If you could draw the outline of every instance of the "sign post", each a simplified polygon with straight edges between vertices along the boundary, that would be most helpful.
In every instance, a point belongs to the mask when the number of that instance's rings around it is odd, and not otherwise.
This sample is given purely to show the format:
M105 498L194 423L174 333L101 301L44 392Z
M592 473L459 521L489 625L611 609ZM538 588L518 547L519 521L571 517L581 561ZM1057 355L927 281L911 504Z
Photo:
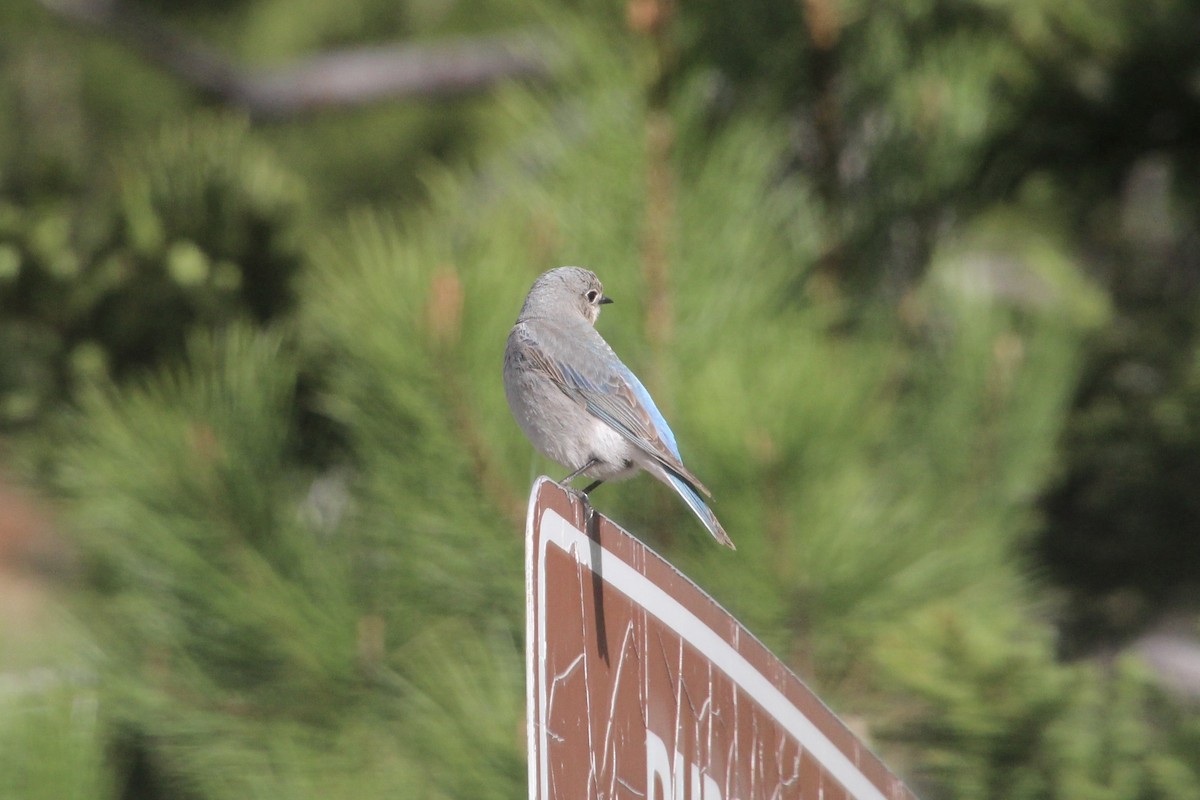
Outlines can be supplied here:
M530 800L846 800L916 800L912 794L787 667L710 597L641 542L599 514L588 515L581 500L544 476L533 487L527 524L526 555L527 626L527 720Z

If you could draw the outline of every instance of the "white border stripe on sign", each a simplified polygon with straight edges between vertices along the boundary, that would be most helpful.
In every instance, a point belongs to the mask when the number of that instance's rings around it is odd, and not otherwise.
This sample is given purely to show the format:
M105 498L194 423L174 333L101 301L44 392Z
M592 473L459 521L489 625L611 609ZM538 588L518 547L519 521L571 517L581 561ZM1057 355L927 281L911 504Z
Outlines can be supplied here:
M663 590L632 567L603 548L594 548L600 553L601 565L593 564L593 541L555 511L547 508L542 514L540 551L537 555L538 587L538 631L537 660L539 696L537 729L540 735L541 798L549 798L549 790L545 629L546 625L545 568L547 546L553 544L594 572L600 572L603 580L630 598L699 651L781 725L857 800L887 800L884 794L777 688L716 632ZM531 800L537 800L535 780L530 776ZM526 701L532 705L532 689ZM535 733L529 730L530 745Z
M533 539L535 521L532 511L542 484L540 480L534 482L530 502L530 510L527 514L525 538L526 546L525 573L526 601L526 658L527 662L526 693L526 713L527 757L532 758L538 743L535 728L545 726L536 726L532 724L535 712L533 682L535 663L544 663L544 659L538 651L536 643L544 638L544 630L535 632L534 625L534 603L532 594L533 580L535 567L534 560L537 554L532 553L531 543ZM538 776L546 764L543 760L536 771L530 764L528 774L529 796L531 800L538 800ZM539 576L544 575L544 571L538 566ZM540 668L537 674L541 677L543 673Z

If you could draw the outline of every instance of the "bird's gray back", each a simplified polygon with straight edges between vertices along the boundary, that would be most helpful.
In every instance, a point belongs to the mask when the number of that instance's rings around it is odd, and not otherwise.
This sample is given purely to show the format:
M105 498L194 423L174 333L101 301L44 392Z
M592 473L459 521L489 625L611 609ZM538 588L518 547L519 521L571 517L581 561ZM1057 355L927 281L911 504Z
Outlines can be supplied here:
M673 433L645 388L633 373L624 365L597 331L584 320L568 319L533 318L517 324L510 335L510 347L515 340L521 358L545 373L558 388L595 418L602 421L645 455L682 476L706 493L708 489L683 465Z

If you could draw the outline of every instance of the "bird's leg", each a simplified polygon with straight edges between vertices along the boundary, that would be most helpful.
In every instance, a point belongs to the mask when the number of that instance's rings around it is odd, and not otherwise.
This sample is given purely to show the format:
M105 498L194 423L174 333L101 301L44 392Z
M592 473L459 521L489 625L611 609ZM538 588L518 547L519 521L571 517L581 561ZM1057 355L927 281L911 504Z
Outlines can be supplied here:
M584 507L585 513L585 525L589 530L594 513L587 494L601 484L603 480L596 480L582 491L566 486L568 492L578 495ZM565 485L578 476L600 463L598 458L592 457L583 466L566 476L560 483Z
M591 505L589 495L592 491L603 483L603 480L596 480L583 489L582 494L584 500L586 511L585 523L590 532L595 513L594 509Z
M567 484L574 479L594 466L599 464L599 458L593 457L582 466L569 474L560 481L561 484ZM600 483L598 482L583 492L585 494Z

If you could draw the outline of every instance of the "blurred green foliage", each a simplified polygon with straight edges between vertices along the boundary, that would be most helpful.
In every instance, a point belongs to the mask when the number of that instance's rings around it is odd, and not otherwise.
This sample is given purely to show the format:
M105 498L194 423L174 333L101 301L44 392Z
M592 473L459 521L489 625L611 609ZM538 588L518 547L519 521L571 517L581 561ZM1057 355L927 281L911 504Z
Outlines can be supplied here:
M1133 660L1122 660L1108 669L1090 665L1056 663L1053 644L1043 629L1030 629L1016 614L996 609L972 620L949 606L936 607L883 640L878 653L883 672L896 682L898 693L885 734L919 755L921 777L933 795L968 799L1069 797L1102 800L1189 797L1195 793L1195 722L1148 688L1147 676Z
M210 108L118 46L65 28L24 2L0 9L0 422L15 463L52 493L82 566L73 594L81 629L49 681L0 694L0 769L16 797L516 797L525 794L521 531L530 480L561 471L533 456L506 409L499 380L504 338L533 277L560 263L594 267L616 301L598 325L673 421L689 464L717 493L716 508L740 549L718 553L681 505L651 480L602 488L596 506L669 556L864 730L927 798L1191 798L1200 775L1200 721L1173 705L1134 660L1061 662L1060 649L1087 654L1076 631L1057 639L1059 594L1038 579L1046 572L1089 590L1063 605L1072 623L1100 618L1093 595L1136 586L1157 602L1172 594L1154 575L1165 559L1182 582L1197 555L1192 476L1200 396L1196 393L1193 55L1163 45L1162 127L1132 124L1133 81L1159 42L1174 43L1196 13L1184 3L317 3L304 16L282 0L174 4L166 12L182 28L253 64L335 47L540 25L568 57L549 86L506 86L444 107L386 104L253 126L237 111Z
M291 281L301 261L299 231L303 220L304 188L299 180L275 164L269 153L247 141L247 125L238 121L202 118L147 135L120 154L102 198L60 193L24 202L15 196L0 199L0 424L11 427L32 422L73 395L79 386L114 378L179 355L188 331L216 328L239 318L265 322L285 312L293 304Z
M60 678L47 668L27 674L30 679L25 686L5 686L0 706L4 721L0 724L0 791L4 796L29 800L60 798L91 798L114 797L113 768L107 759L106 750L109 745L98 693L93 689L60 685Z

